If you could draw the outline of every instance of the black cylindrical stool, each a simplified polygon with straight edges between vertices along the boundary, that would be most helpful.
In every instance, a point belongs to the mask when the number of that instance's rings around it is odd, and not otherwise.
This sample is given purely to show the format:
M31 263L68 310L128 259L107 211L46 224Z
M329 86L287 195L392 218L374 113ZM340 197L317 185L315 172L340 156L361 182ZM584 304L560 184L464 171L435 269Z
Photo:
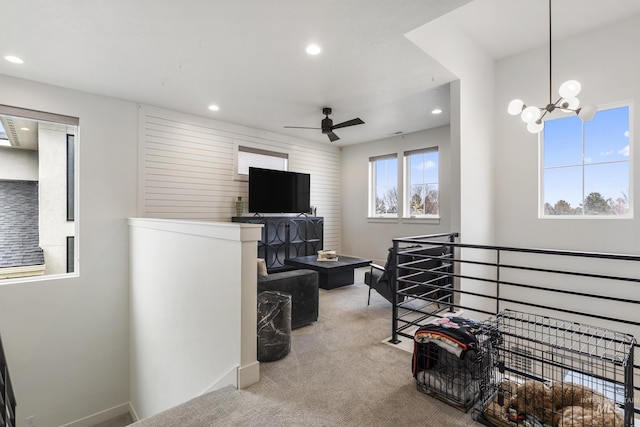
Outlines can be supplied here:
M291 295L286 293L274 291L267 291L259 293L257 299L258 317L257 334L258 338L257 347L257 357L258 361L266 362L278 360L283 358L289 354L291 347Z

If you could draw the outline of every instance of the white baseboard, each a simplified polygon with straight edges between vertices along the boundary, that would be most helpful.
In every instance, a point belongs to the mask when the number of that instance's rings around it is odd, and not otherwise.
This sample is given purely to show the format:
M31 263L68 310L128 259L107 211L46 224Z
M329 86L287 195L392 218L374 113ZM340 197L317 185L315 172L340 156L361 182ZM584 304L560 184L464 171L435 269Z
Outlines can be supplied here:
M137 413L131 403L130 401L129 404L129 412L134 422L136 422L140 420L140 419Z
M130 413L130 404L131 403L127 402L111 408L63 425L59 427L90 427L94 425L108 420L119 416L125 414Z
M237 373L237 388L242 389L246 388L250 386L259 382L260 376L260 362L256 361L247 365L239 367Z

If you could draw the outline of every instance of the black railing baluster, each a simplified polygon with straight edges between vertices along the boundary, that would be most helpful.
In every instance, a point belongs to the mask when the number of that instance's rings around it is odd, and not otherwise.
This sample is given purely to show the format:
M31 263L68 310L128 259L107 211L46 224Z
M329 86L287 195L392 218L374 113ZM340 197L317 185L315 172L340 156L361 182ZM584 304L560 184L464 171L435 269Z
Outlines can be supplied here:
M632 286L640 284L640 256L636 255L469 244L456 242L459 233L453 232L393 239L396 270L393 286L396 291L393 299L392 342L397 343L400 337L412 339L411 331L439 316L456 311L470 311L479 315L494 316L502 310L522 307L538 313L561 313L568 316L593 319L603 322L610 329L619 329L640 337L640 321L635 314L640 310L640 299ZM418 261L400 264L400 245L420 245L426 248L443 248L447 255L442 257L442 269L421 269L419 249L411 252ZM623 384L640 394L640 387L634 386L633 375L627 375ZM631 361L629 369L640 378L640 367ZM571 260L585 260L571 270ZM424 280L419 276L426 273L436 277ZM471 285L484 282L481 292ZM583 285L588 281L594 285L588 290ZM418 307L407 302L422 301ZM601 291L592 291L602 282ZM480 259L471 256L476 253L483 255ZM483 256L493 251L493 258ZM633 408L633 399L626 406ZM519 254L527 257L515 258ZM598 259L607 263L597 263ZM401 296L404 302L398 303ZM635 342L633 348L640 346Z

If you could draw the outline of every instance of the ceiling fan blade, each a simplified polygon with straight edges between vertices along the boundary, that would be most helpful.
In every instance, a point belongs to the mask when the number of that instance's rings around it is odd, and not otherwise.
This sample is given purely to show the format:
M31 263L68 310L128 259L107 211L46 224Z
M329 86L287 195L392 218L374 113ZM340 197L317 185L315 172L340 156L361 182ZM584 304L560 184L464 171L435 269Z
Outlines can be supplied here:
M331 132L327 134L327 135L332 143L333 142L340 139L335 133Z
M314 127L308 127L290 126L284 126L284 128L304 129L313 129L318 130L322 128Z
M356 118L351 120L340 123L333 126L332 125L332 129L334 129L363 124L366 123L359 118Z

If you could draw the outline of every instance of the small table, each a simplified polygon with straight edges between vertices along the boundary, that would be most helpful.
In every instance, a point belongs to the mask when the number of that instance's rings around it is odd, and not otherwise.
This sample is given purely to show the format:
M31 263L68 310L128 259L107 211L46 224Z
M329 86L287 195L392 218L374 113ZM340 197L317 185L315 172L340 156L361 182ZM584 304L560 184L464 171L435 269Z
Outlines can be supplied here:
M318 272L319 276L319 287L327 290L354 283L354 269L367 266L372 262L370 260L359 258L343 256L337 255L338 261L317 261L317 255L285 259L284 264L300 269L310 269Z

